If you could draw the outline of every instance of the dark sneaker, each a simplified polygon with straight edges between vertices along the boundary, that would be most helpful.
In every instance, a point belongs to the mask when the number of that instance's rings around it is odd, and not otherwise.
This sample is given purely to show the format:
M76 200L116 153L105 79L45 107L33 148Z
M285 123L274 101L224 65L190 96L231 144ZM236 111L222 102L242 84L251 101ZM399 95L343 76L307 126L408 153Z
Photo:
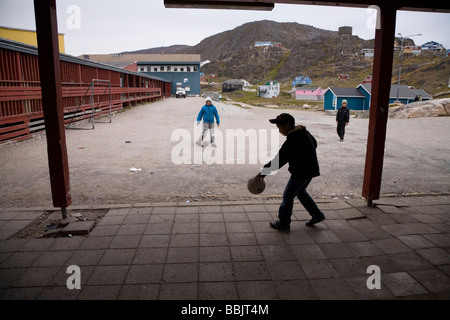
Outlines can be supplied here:
M310 221L306 223L306 226L311 227L320 222L324 220L325 220L325 216L323 215L322 215L318 217L313 217Z
M289 232L290 230L290 226L281 226L280 222L278 221L272 221L271 223L270 221L270 226L275 229L286 232Z

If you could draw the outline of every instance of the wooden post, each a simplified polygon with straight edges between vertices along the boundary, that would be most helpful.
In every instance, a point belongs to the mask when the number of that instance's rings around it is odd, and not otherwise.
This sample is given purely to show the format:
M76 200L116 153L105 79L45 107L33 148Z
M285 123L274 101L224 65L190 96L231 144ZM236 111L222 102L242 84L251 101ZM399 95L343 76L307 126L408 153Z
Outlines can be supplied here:
M380 21L375 33L375 43L373 69L369 126L366 157L362 195L367 199L369 205L371 205L373 200L379 199L381 183L385 143L389 104L389 97L391 84L396 18L396 9L388 4L381 7Z
M38 52L39 69L41 85L43 109L47 143L47 149L53 204L56 207L61 207L63 216L65 218L66 209L71 203L68 160L66 142L64 123L64 113L62 99L61 75L58 38L56 8L56 4L55 0L34 0L34 4L37 34Z

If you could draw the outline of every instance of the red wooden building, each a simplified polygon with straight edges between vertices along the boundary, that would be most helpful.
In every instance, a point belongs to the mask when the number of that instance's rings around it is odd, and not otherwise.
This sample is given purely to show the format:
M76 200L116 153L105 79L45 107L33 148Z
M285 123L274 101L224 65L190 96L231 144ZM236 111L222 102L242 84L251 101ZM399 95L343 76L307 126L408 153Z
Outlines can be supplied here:
M61 54L60 58L63 106L65 124L87 120L93 116L98 117L121 109L125 106L134 105L138 103L155 101L171 95L171 83L159 78L67 55ZM40 131L45 129L43 112L37 48L35 47L4 39L0 39L0 143L23 140Z

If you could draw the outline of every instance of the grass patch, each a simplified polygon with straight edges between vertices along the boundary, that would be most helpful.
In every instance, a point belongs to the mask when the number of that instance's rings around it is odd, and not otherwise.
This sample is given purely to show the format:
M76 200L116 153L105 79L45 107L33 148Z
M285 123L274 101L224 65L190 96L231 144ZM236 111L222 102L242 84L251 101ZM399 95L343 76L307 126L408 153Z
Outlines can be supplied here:
M291 51L286 49L286 50L283 56L280 60L268 74L266 75L264 83L265 82L275 80L280 70L290 55Z
M234 105L243 107L238 103L243 103L254 106L259 107L264 107L270 105L275 105L279 108L283 109L288 109L299 108L306 104L319 108L319 109L323 107L323 101L310 101L296 100L295 97L292 97L289 92L281 92L279 96L275 98L269 98L257 97L256 92L242 91L236 91L228 93L222 93L223 97L230 100L235 101Z

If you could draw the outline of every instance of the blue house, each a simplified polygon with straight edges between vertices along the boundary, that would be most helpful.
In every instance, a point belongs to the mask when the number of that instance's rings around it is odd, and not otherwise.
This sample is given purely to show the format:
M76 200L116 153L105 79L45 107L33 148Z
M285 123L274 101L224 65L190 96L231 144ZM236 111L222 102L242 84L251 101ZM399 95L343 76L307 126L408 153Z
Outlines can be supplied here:
M371 90L372 86L371 83L363 83L354 88L330 87L324 92L324 110L335 110L339 109L344 99L347 100L348 106L350 110L367 110L370 108L371 96ZM397 95L399 101L404 104L408 104L415 101L419 96L423 101L432 99L432 96L430 95L422 89L418 89L405 85L392 85L390 92L389 105L397 101Z
M312 84L312 80L307 76L296 76L294 80L293 82L292 80L292 85L295 86L310 85Z
M172 95L175 95L176 89L180 87L186 90L187 95L200 95L200 55L196 54L146 54L139 57L142 60L137 60L137 68L139 72L143 72L150 75L158 77L171 82L172 84Z
M201 63L199 54L136 54L118 53L116 54L106 54L84 55L80 57L96 62L108 64L116 67L147 74L172 83L171 89L174 96L178 87L183 87L186 91L187 95L200 95L200 71ZM139 85L137 84L129 84L132 85Z
M422 89L416 89L412 87L405 85L392 85L390 90L389 101L389 105L397 101L397 95L399 101L403 104L408 104L414 102L419 96L423 101L432 99L433 97ZM359 84L357 88L366 96L369 97L369 103L365 109L367 109L370 107L371 83Z
M347 105L350 110L365 110L364 107L367 103L366 102L366 97L361 91L356 88L329 87L324 94L324 110L338 110L340 107L344 99L347 100Z

